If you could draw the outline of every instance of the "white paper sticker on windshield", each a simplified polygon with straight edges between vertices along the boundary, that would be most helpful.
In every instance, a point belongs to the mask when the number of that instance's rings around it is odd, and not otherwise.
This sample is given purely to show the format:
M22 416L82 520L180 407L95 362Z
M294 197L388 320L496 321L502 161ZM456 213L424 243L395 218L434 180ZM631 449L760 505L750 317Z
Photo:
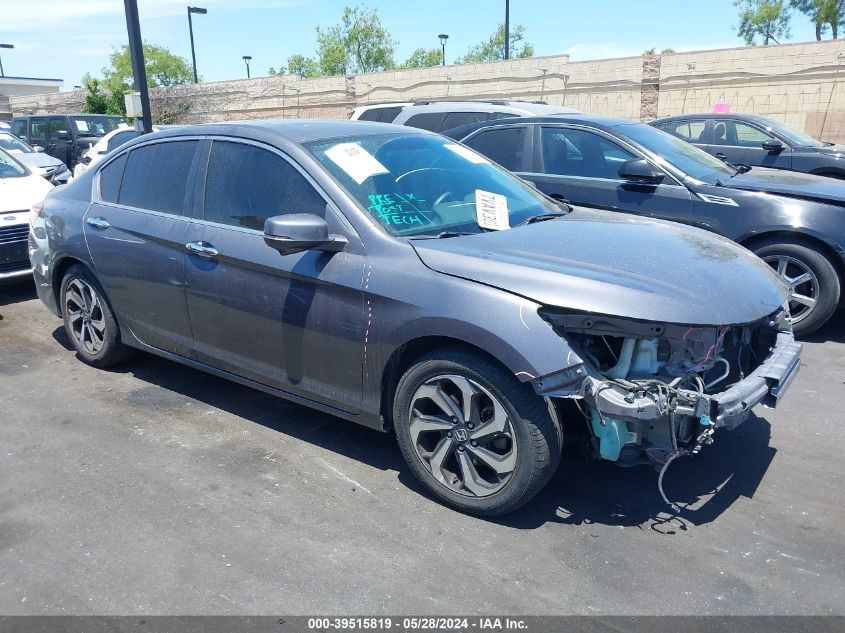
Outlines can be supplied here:
M489 164L488 160L482 156L464 146L456 144L446 144L445 147L458 155L475 164Z
M505 196L481 190L475 190L477 222L481 228L495 230L502 230L510 228L509 219L509 214L507 206L507 199Z
M77 119L76 124L78 131L83 133L89 131L89 127L87 121L82 120L78 120Z
M371 176L390 172L373 156L357 143L341 143L325 151L326 156L347 173L356 183L361 184Z

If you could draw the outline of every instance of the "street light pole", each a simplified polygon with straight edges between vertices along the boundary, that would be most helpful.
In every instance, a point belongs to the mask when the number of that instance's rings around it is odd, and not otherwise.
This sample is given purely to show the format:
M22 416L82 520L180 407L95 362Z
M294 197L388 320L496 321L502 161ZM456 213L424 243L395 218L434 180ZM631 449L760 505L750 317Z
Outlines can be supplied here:
M250 61L252 57L248 55L245 55L242 57L246 65L247 77L248 80L250 77Z
M0 48L5 49L13 49L15 45L9 44L0 44ZM2 64L2 58L0 58L0 77L5 77L5 76Z
M127 25L130 56L135 90L139 92L142 113L141 117L142 129L143 133L152 133L151 115L147 81L139 22L137 0L124 0Z
M198 7L193 7L189 6L187 7L189 26L189 30L191 47L192 61L193 67L194 83L198 83L198 78L195 53L194 40L192 26L192 14L198 14L202 15L207 14L207 9Z
M504 57L506 60L510 58L510 54L509 19L509 0L506 0L505 26L504 31L505 29L504 37L505 35L505 44Z
M439 37L442 49L442 65L445 66L445 48L446 42L450 36L447 34L441 34L437 37Z

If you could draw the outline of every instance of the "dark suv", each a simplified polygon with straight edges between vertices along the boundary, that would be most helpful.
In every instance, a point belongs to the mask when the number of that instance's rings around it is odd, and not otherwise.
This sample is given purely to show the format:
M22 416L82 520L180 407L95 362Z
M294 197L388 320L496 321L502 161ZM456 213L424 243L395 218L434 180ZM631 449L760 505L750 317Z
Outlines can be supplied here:
M72 169L79 160L82 154L106 134L116 129L125 119L119 116L88 114L60 114L56 115L29 115L12 118L12 133L32 145L38 145L44 148L46 153L59 159Z
M723 114L711 113L682 115L655 120L650 124L733 164L759 166L807 173L845 179L845 146L820 141L786 126L780 122L764 116L748 114Z

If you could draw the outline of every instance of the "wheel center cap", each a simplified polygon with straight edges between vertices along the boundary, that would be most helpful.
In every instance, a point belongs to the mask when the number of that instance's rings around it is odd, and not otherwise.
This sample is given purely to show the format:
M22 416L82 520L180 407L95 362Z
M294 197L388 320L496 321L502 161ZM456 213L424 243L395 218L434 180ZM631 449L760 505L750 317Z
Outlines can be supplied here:
M462 443L468 441L468 432L466 428L461 427L454 429L454 436L457 441Z

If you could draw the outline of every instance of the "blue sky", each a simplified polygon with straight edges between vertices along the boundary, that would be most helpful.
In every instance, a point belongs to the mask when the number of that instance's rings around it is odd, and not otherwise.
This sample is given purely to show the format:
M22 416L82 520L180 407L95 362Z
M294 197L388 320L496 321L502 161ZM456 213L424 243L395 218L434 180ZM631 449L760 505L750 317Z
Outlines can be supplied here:
M736 11L731 0L688 1L682 0L511 0L511 24L523 24L538 55L569 53L573 60L636 55L648 48L686 50L735 46L741 43L734 33ZM72 89L86 71L98 75L113 47L127 42L122 0L0 0L0 42L15 44L15 50L1 50L6 75L62 78L65 90ZM191 0L193 5L208 8L208 15L193 16L198 70L203 80L212 81L245 77L242 55L252 55L252 76L267 74L268 67L282 65L291 53L313 54L315 26L337 23L343 7L353 0ZM365 0L365 5L377 9L398 45L396 58L402 60L416 48L438 46L437 33L448 32L447 62L464 53L469 46L489 36L503 19L505 0ZM185 0L139 0L142 33L145 41L164 46L189 60L190 52ZM814 40L813 28L802 15L793 17L791 41Z

